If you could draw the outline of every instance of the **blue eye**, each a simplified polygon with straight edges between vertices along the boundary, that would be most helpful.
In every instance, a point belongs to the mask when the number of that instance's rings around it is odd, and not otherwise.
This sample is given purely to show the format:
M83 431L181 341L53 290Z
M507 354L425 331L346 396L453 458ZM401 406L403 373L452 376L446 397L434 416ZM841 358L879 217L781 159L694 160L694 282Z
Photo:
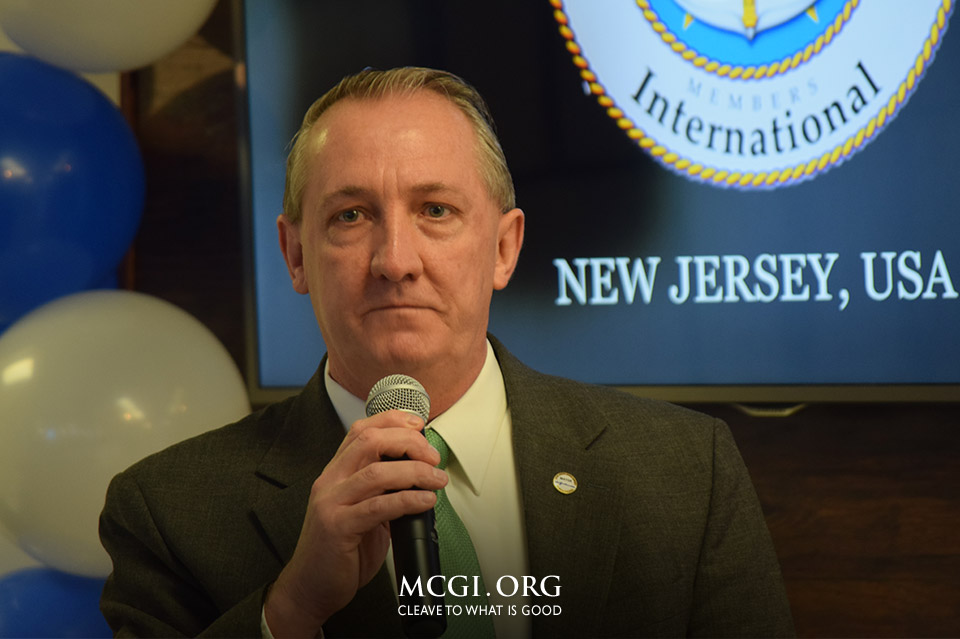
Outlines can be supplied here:
M359 220L361 215L357 209L351 209L342 212L338 215L338 219L342 221L350 223L355 222Z
M434 205L430 205L427 209L427 215L432 218L440 218L444 217L449 214L449 209L443 205L436 204Z

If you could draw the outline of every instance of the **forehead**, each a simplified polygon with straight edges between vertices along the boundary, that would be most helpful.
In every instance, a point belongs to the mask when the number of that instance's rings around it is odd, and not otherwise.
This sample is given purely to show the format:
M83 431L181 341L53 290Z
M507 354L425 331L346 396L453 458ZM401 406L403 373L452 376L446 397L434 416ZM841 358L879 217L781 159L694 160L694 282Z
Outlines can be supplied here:
M386 162L410 162L409 169L420 167L433 157L435 169L452 162L461 173L465 164L472 165L471 174L479 175L477 135L466 115L448 99L432 91L422 90L409 94L390 94L377 98L347 98L340 100L323 113L311 129L310 151L311 171L328 173L346 169L379 168Z

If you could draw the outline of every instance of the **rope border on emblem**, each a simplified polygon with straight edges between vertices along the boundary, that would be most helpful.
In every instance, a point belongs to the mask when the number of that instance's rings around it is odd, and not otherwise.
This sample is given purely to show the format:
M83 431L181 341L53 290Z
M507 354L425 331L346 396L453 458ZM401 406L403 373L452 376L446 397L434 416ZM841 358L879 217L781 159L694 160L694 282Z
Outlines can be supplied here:
M707 58L683 42L661 21L648 0L635 0L644 17L667 45L685 60L707 72L732 79L746 80L771 78L775 75L785 73L802 65L828 45L850 18L851 13L859 4L859 0L848 0L836 17L818 37L804 48L782 60L766 64L746 66L735 66Z
M940 40L953 6L952 0L942 0L928 38L924 40L922 50L909 70L905 79L888 101L868 123L832 150L794 167L758 172L731 171L704 166L668 149L635 125L608 95L584 56L563 9L563 0L549 0L562 37L566 40L566 47L588 88L606 112L629 137L656 159L691 178L720 185L744 187L771 187L805 179L847 158L853 149L858 148L887 123L910 95Z

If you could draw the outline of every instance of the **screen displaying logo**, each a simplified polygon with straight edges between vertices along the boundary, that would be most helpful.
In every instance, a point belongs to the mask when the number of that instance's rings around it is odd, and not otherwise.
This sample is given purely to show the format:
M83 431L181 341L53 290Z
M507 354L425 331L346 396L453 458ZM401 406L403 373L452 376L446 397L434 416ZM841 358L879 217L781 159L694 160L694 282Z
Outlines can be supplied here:
M593 0L551 0L561 33L588 92L594 95L612 121L645 151L666 167L698 183L745 189L771 189L813 178L853 157L882 133L913 93L933 59L952 13L951 0L918 0L908 3L842 0L628 0L597 2Z

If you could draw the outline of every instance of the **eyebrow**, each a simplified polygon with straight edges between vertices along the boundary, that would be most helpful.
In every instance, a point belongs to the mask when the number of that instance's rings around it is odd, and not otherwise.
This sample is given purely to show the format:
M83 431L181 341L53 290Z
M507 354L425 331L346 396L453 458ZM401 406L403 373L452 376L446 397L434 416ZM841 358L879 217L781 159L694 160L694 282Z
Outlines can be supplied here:
M374 193L373 189L355 185L346 185L328 194L322 198L318 204L317 208L322 209L328 207L330 203L340 199L347 199L368 196ZM448 184L441 182L426 182L411 186L410 191L422 195L427 195L441 193L451 193L457 195L463 196L464 194L461 190Z

